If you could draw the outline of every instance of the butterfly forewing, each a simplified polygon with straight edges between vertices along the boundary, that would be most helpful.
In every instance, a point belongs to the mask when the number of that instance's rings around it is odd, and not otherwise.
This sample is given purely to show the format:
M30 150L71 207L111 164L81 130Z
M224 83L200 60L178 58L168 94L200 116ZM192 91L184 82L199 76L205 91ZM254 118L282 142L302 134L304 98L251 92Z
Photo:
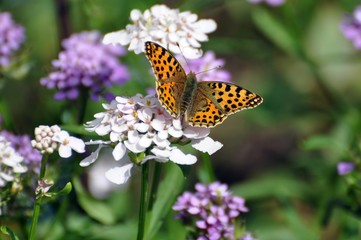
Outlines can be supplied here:
M180 113L180 101L182 94L184 90L184 83L186 79L186 75L185 72L177 60L166 49L159 45L153 42L145 42L145 52L147 57L150 62L155 75L157 79L156 84L156 89L158 96L159 101L168 112L174 117L179 117Z

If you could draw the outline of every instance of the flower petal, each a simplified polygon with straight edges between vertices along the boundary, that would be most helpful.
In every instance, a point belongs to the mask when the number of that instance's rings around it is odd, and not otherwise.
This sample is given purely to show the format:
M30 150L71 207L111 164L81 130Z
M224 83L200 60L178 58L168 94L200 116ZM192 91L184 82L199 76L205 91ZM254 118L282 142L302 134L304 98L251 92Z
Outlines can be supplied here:
M126 183L131 175L131 170L134 165L133 163L129 163L120 167L114 167L106 171L105 176L108 180L114 183L118 184L122 184Z
M60 157L65 158L69 158L71 155L71 147L67 145L60 145L58 150Z
M174 148L171 152L171 154L169 158L172 161L177 164L186 165L190 165L195 163L196 161L197 163L197 158L193 155L189 154L185 154L180 150L178 148Z
M198 139L192 140L192 147L202 152L209 153L207 154L211 155L223 147L223 144L217 141L215 141L211 138L209 137L207 137L203 139Z
M122 159L126 152L126 148L125 145L121 142L119 142L115 147L113 151L112 150L112 154L115 160L118 161L121 159Z
M98 148L87 157L85 158L80 162L80 166L85 167L89 166L90 165L97 160L97 159L99 155L100 150L105 146L103 145L99 145Z
M75 151L79 153L84 153L85 151L85 143L81 139L74 137L70 136L69 139L69 144L71 148Z

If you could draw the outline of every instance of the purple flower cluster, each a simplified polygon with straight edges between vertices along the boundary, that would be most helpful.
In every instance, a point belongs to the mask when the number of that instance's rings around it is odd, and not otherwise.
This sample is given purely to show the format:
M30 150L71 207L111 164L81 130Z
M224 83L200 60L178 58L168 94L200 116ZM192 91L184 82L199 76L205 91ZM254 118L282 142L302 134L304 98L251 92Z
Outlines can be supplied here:
M196 59L188 60L187 64L182 62L183 56L178 56L177 59L181 61L183 66L185 67L185 71L188 72L192 71L196 73L198 81L215 81L230 82L231 78L231 74L227 71L220 68L224 66L225 62L223 59L217 59L213 51L208 51L204 53L203 57Z
M251 3L255 4L259 4L263 2L271 6L279 6L283 4L284 4L285 0L247 0Z
M0 14L0 67L5 67L11 64L11 57L21 46L25 39L24 31L23 27L15 23L14 22L10 13L4 12Z
M186 192L179 196L176 203L174 204L173 209L178 212L177 217L181 219L184 223L189 223L196 226L196 240L202 240L235 239L236 218L239 217L242 212L246 212L249 210L245 205L245 201L243 198L232 195L226 184L222 184L218 182L214 182L207 186L199 183L195 185L196 193ZM237 239L243 239L241 237Z
M4 131L0 131L0 136L3 136L7 141L11 143L11 147L13 147L16 152L24 158L24 162L27 167L37 172L40 165L40 162L42 157L39 151L35 150L32 146L30 137L27 135L14 135L13 133L3 130Z
M337 166L337 170L339 175L345 175L349 173L355 168L355 164L351 162L339 162Z
M346 38L353 42L355 48L360 49L361 49L361 6L358 6L355 10L352 15L348 15L346 16L341 24L341 30Z
M112 94L108 92L104 92L106 87L110 87L115 84L122 84L129 79L129 75L126 66L119 62L118 57L125 55L125 50L122 46L102 45L102 35L96 31L91 31L74 34L62 42L64 50L59 54L59 58L51 62L55 70L47 77L40 80L41 84L49 89L57 88L58 92L53 96L57 100L61 100L68 99L72 100L78 98L82 90L89 89L92 100L97 100L101 95L109 101L114 98Z

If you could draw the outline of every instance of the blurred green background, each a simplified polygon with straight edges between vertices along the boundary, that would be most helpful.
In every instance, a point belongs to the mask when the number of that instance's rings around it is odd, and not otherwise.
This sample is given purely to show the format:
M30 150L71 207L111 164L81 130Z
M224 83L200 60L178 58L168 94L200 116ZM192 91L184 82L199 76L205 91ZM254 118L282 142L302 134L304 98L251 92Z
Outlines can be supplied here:
M1 113L6 119L4 127L19 133L32 135L35 127L41 124L51 125L67 122L68 103L53 101L53 92L39 85L39 80L51 71L51 60L56 59L61 47L61 40L70 34L87 30L98 30L105 33L122 29L129 23L129 12L136 7L142 11L158 3L198 14L199 18L213 18L217 23L218 29L209 36L210 40L202 45L203 50L213 50L218 57L227 60L224 69L232 73L232 81L264 97L264 103L255 109L235 114L211 131L212 138L223 143L224 147L211 157L218 180L230 184L233 193L246 198L250 211L244 218L248 230L252 231L258 239L361 239L359 182L337 175L337 162L360 158L360 150L352 151L360 144L361 129L360 98L361 86L361 55L341 33L340 24L346 13L351 13L359 2L351 0L287 0L282 7L268 7L264 5L253 5L244 0L141 1L91 0L1 0L0 10L11 12L16 22L24 26L26 30L25 50L30 70L22 79L6 79L1 91ZM139 173L135 173L129 186L118 192L105 203L119 209L118 220L107 225L88 217L79 210L63 214L65 230L60 232L59 239L66 233L70 240L85 237L89 239L131 239L136 228L137 205L127 199L131 197L136 199L137 193L129 194L138 183ZM128 53L123 62L128 65L132 77L126 86L115 87L113 92L118 95L133 96L136 92L145 93L145 88L154 85L154 79L148 73L150 68L145 56ZM92 120L94 113L101 111L101 103L91 103L87 110L86 121ZM186 180L186 187L191 190L199 175L196 165ZM157 239L169 239L169 231L182 228L167 223ZM128 215L135 215L131 222L126 220ZM134 213L130 213L126 206L131 206ZM85 234L84 225L89 230Z

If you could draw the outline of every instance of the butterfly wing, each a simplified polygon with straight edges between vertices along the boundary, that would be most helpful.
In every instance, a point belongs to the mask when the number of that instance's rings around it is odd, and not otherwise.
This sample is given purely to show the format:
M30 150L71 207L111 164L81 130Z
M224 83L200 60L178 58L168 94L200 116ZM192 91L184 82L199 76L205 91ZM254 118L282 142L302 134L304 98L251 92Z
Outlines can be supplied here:
M199 82L192 106L188 109L187 116L188 121L192 126L213 127L221 123L230 115L241 110L253 108L262 103L263 99L259 96L252 92L239 86L232 84L221 82Z
M151 65L155 75L157 79L156 84L156 89L160 103L173 117L179 117L180 113L180 107L181 97L183 93L185 85L186 75L184 70L176 59L168 50L157 44L153 42L145 42L145 52L148 59Z

